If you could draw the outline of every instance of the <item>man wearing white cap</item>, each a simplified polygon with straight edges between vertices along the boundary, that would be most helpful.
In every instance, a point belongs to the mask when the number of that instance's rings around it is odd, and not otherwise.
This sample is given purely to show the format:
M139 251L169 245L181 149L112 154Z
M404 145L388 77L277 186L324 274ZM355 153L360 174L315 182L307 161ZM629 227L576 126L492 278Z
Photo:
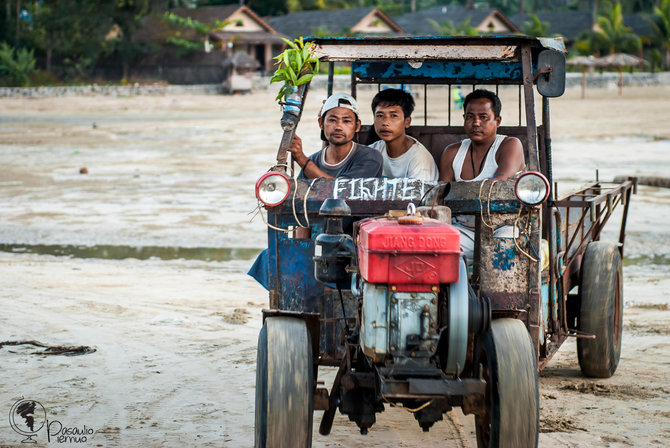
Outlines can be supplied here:
M383 160L380 152L372 148L355 143L353 139L356 133L360 130L361 124L359 117L359 106L353 97L344 93L335 93L328 98L324 104L318 121L322 132L322 139L328 143L326 147L308 157L303 152L301 139L296 135L288 149L292 153L293 159L302 169L300 177L312 179L320 177L329 178L343 177L352 178L360 178L381 177L383 165Z

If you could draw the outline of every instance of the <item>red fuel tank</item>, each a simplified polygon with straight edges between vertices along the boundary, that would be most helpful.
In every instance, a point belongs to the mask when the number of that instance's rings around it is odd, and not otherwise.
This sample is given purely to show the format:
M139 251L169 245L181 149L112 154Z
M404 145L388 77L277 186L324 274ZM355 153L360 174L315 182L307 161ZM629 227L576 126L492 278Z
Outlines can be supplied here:
M358 240L358 253L360 273L365 280L371 283L381 283L393 285L399 285L398 289L407 290L402 285L434 285L457 282L459 278L460 234L456 228L443 222L427 218L410 220L421 224L402 224L393 219L374 219L360 224Z

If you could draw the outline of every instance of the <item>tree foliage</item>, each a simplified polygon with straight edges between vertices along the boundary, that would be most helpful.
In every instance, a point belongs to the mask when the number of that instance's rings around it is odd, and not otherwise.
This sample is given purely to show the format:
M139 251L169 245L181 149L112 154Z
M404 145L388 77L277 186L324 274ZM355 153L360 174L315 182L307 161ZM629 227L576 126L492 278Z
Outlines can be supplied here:
M525 3L521 0L490 0L488 3L489 7L498 9L506 15L511 15L520 12L521 6Z
M278 0L250 0L244 3L255 12L262 17L273 16L277 16L285 14L288 12L288 2L285 0L280 1Z
M616 3L615 5L607 7L604 14L597 17L596 23L597 29L583 33L576 46L581 53L590 54L596 53L611 54L619 52L626 53L638 53L641 49L641 41L640 37L633 33L631 29L623 24L623 19L622 8L620 3Z
M453 23L450 19L446 19L439 23L432 19L427 19L437 34L445 36L475 36L479 34L478 30L470 25L470 17L459 24L455 25Z
M361 34L352 31L350 27L344 27L337 31L330 31L326 25L322 25L320 26L311 28L310 35L316 37L353 37Z
M158 47L139 42L138 33L148 16L159 18L172 8L191 8L210 5L239 4L239 0L4 0L0 6L0 43L5 42L15 48L14 59L22 47L31 50L40 68L46 68L62 78L80 77L92 74L94 66L102 60L123 66L123 76L128 78L132 65L148 52L156 51ZM639 52L641 40L623 25L622 14L646 14L651 28L650 36L645 36L646 50L649 56L663 61L666 69L670 69L670 0L625 0L613 6L609 0L489 0L485 2L471 0L248 0L244 3L261 16L280 15L287 12L300 10L375 7L392 16L409 12L412 4L417 11L439 5L456 5L471 7L478 3L484 3L489 7L498 9L508 16L521 12L576 10L592 11L597 8L598 31L588 31L580 37L576 49L582 53ZM179 25L175 21L172 41L180 54L201 48L206 29ZM432 24L437 33L448 35L473 35L478 33L469 23L454 24L448 21ZM531 22L522 26L524 33L534 36L546 36L551 32L545 24L531 15ZM350 35L353 24L343 24L337 35ZM329 33L314 23L314 34ZM110 33L114 28L120 32Z
M529 36L536 37L546 37L550 36L550 26L548 22L542 21L534 14L530 14L529 17L531 20L522 24L521 29L522 33Z
M662 0L659 6L654 8L653 14L649 19L651 30L651 35L648 36L651 43L656 48L658 52L664 54L665 64L665 70L670 69L670 0Z
M102 44L106 34L113 24L109 16L111 9L109 5L105 5L93 0L59 0L48 2L37 2L26 5L26 10L31 19L24 24L24 31L26 36L23 41L46 56L46 71L51 71L52 58L56 58L61 65L58 70L60 75L73 76L86 75L96 61L103 50Z
M3 42L0 46L0 82L2 85L17 86L25 86L29 84L31 75L35 70L35 61L33 51L25 48L15 51L15 49Z
M164 12L162 19L175 28L167 39L167 43L177 46L176 56L181 57L190 54L202 48L204 43L207 39L208 34L212 31L223 28L231 22L227 21L215 20L209 24L203 23L190 17L182 17L171 12Z

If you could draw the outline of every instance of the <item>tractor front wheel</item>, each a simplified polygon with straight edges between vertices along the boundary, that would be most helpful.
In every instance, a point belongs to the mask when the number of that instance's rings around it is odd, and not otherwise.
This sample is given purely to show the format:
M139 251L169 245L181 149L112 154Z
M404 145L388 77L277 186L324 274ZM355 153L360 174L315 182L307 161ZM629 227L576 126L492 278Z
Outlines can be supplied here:
M311 447L313 412L313 371L311 339L306 325L303 320L291 317L267 317L259 335L257 354L255 427L255 448L280 448Z
M537 366L534 348L529 334L523 322L516 319L507 318L494 320L491 325L491 330L481 335L476 348L475 367L477 373L486 381L485 411L475 416L477 443L479 448L518 447L537 447L539 432L539 394Z

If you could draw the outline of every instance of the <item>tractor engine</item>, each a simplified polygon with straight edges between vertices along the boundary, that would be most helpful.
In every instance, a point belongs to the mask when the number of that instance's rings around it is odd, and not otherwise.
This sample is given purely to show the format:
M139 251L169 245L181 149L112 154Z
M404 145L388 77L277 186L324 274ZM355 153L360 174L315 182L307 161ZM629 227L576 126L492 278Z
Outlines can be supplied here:
M358 359L341 379L340 409L365 432L375 421L375 413L384 410L379 394L390 394L395 401L411 407L425 403L410 395L432 392L411 381L420 378L442 387L448 378L460 383L460 375L472 364L473 344L476 334L486 332L490 326L490 305L488 300L477 298L469 287L466 266L460 250L460 232L450 224L450 212L445 206L426 207L426 211L441 219L424 217L416 213L411 203L406 216L391 211L385 216L365 219L357 223L353 238L343 232L343 220L350 216L350 209L342 199L326 199L319 214L327 219L325 232L317 236L315 242L314 277L323 283L341 285L351 281L351 291L359 300L359 323L356 341L359 349L366 356ZM442 397L414 414L423 429L428 430L452 405L460 403ZM378 381L372 381L369 374L374 371L378 374Z
M320 282L341 284L349 282L351 276L347 268L357 257L358 273L351 281L352 292L362 300L360 310L360 347L367 357L375 363L392 363L394 368L405 367L411 369L435 366L436 359L444 373L458 377L466 365L470 336L486 331L490 324L490 306L488 300L481 300L470 293L465 262L461 256L459 231L444 218L440 220L421 216L415 213L413 204L405 217L389 214L383 217L366 219L358 223L355 241L342 232L342 219L350 215L350 209L342 199L327 199L321 208L320 215L327 218L326 232L317 236L314 257L315 276Z
M362 351L375 362L382 362L392 358L396 367L400 364L415 367L426 365L437 352L441 334L445 326L444 319L453 313L448 326L457 339L449 342L462 346L451 353L453 359L448 368L456 374L464 367L467 347L468 305L467 275L460 254L460 233L451 225L437 220L413 215L394 218L380 218L366 220L360 224L357 249L363 299L360 336ZM447 309L445 301L451 302L451 310ZM449 291L440 290L447 287Z

